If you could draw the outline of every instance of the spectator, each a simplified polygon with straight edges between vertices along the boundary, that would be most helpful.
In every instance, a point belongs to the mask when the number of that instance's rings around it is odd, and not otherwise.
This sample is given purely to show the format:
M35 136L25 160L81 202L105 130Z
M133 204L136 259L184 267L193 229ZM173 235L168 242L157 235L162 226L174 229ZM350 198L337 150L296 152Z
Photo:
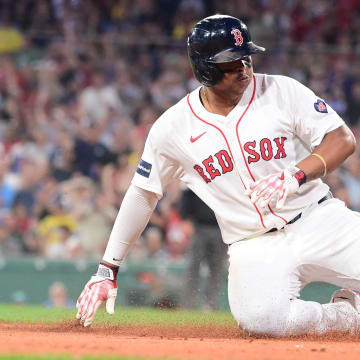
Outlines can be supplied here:
M93 75L92 82L89 86L84 89L80 95L80 104L83 109L85 115L91 119L96 122L99 121L107 115L107 111L111 108L120 113L124 113L124 107L118 94L115 87L111 84L107 84L104 74L98 69Z
M76 219L72 216L68 214L64 205L59 202L56 207L53 207L53 213L46 216L39 222L37 233L41 242L41 253L42 255L51 259L63 259L70 258L70 239L76 227Z
M144 239L146 251L146 255L147 259L153 261L157 264L167 262L170 258L164 247L164 238L162 232L158 228L154 227L150 227L144 234Z
M348 190L350 195L348 203L349 207L355 210L360 210L360 180L359 182L360 176L360 159L358 151L355 156L352 156L345 162L343 170L339 175L345 186Z
M358 127L360 124L360 80L358 80L352 87L350 91L350 93L348 101L347 116L348 120L350 126L354 127Z
M184 303L185 307L195 309L199 303L200 277L201 270L206 266L207 273L205 291L204 290L205 299L201 302L207 310L216 310L216 302L223 276L227 248L222 240L220 231L213 211L190 190L185 190L182 195L180 213L187 227L192 227L191 246L189 250L185 292Z
M48 299L46 300L44 305L47 307L60 308L73 308L76 304L69 298L68 294L68 290L66 286L63 282L59 281L54 281L49 288L48 297Z

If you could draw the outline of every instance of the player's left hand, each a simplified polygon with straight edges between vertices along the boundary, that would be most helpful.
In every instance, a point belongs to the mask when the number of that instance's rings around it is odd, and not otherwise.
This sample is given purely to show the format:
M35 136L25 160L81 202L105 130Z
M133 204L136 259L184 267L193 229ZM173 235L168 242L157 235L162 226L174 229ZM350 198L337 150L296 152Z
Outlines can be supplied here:
M246 195L250 196L252 203L255 203L261 207L266 207L270 202L272 200L276 201L276 208L280 209L283 206L288 195L295 193L299 188L299 183L296 177L291 174L289 170L285 169L283 172L279 173L272 174L262 178L251 184L245 192Z

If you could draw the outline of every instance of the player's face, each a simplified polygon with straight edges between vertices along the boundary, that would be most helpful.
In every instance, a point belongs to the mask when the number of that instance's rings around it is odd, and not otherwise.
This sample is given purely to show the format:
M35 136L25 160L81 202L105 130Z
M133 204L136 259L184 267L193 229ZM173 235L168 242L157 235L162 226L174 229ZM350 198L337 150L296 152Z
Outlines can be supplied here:
M214 85L220 88L221 87L223 91L230 91L238 94L242 94L250 83L253 77L253 72L251 56L246 56L242 58L233 62L217 64L218 68L225 74L222 79L218 85Z

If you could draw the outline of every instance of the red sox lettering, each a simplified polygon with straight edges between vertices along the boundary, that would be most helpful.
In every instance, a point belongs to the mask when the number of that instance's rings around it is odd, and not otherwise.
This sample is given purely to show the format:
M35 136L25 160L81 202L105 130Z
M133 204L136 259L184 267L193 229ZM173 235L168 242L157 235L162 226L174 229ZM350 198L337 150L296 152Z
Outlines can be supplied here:
M272 142L269 138L264 138L260 140L258 148L256 140L245 142L244 149L249 156L247 158L248 163L258 162L261 159L268 161L274 158L275 159L285 158L287 155L285 149L285 145L286 137L275 137ZM221 150L213 156L212 154L202 161L202 166L197 164L193 167L204 180L208 184L217 177L228 172L232 171L234 166L230 154L225 150ZM222 171L221 173L219 167L220 167Z
M276 159L285 158L287 155L284 146L287 139L286 137L278 137L273 139L273 141L267 138L261 139L259 143L258 149L256 149L257 145L256 140L246 142L244 145L244 149L249 155L247 158L248 163L257 162L261 158L266 161L272 160L272 158Z
M214 178L221 175L232 171L234 166L231 158L229 154L226 150L221 150L213 156L211 155L207 158L202 161L202 163L205 169L201 166L197 164L193 167L199 174L204 180L207 183L211 182ZM220 173L220 170L213 166L214 162L220 166L222 173Z

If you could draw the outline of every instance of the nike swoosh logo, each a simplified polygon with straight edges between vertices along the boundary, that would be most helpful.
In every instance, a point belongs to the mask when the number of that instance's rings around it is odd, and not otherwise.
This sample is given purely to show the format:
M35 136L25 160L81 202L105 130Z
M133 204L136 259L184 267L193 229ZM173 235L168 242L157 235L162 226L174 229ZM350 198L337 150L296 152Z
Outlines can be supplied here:
M191 136L190 138L190 142L193 143L196 141L206 133L206 130L205 132L194 138Z

